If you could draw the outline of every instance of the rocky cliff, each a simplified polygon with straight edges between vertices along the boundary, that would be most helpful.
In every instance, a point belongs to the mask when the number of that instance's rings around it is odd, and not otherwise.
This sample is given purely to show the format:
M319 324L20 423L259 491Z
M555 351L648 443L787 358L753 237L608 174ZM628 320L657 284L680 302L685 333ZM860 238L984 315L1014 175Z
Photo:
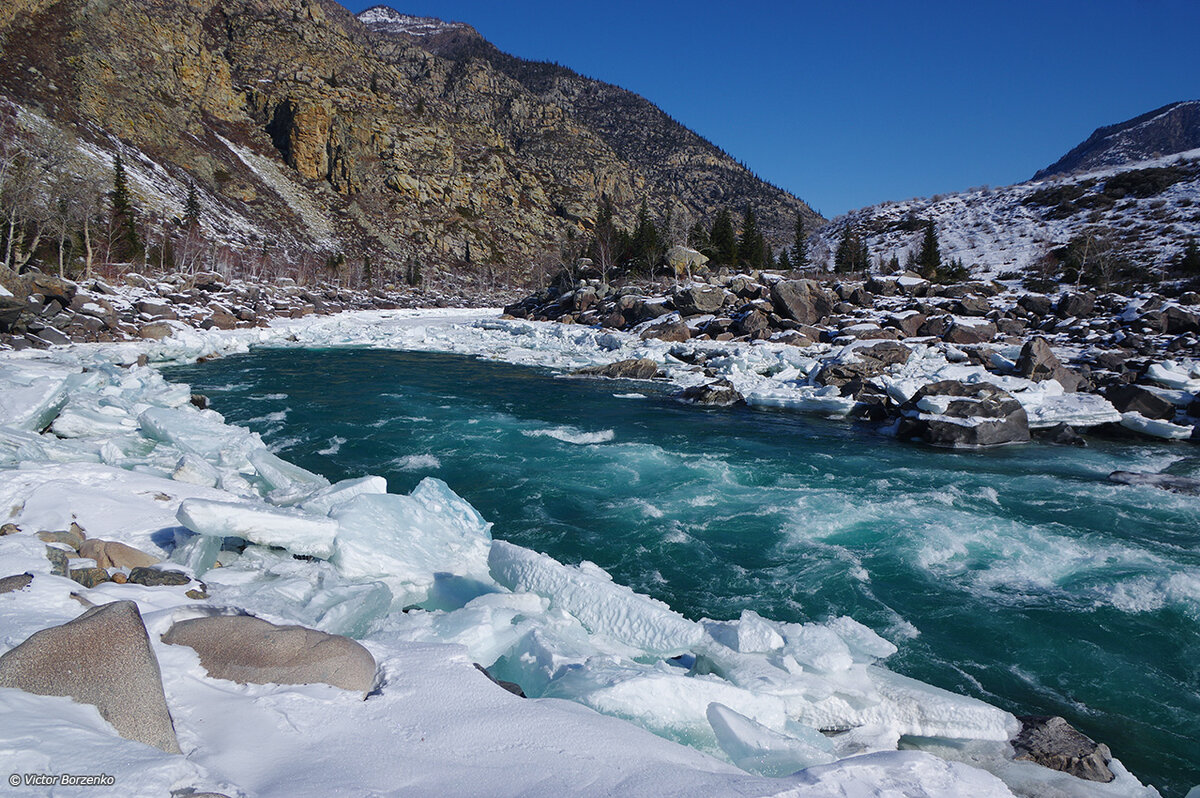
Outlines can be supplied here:
M811 213L798 199L764 184L680 125L662 123L671 135L643 141L614 129L625 102L654 107L612 86L576 104L579 85L545 93L497 60L440 54L397 34L372 29L329 0L22 0L0 10L0 91L25 130L35 135L48 126L65 130L81 145L80 152L102 170L116 150L127 156L136 202L162 216L180 215L188 183L198 186L205 210L202 222L212 235L246 248L277 246L291 252L343 253L352 260L370 254L381 269L399 269L414 257L447 273L528 272L532 263L557 254L565 241L585 238L602 195L610 196L628 222L644 195L656 212L706 218L720 205L752 205L781 232L796 212Z
M1077 172L1118 167L1145 160L1163 157L1200 148L1200 100L1173 103L1121 123L1099 128L1087 139L1049 167L1040 171L1033 177L1037 180Z

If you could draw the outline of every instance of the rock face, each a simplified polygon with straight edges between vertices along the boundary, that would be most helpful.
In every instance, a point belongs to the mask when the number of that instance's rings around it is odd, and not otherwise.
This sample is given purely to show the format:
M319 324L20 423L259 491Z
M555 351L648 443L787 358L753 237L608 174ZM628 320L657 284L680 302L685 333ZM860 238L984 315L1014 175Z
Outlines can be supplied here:
M924 386L901 408L902 418L898 434L902 438L918 438L932 444L958 446L987 446L1030 441L1030 433L1026 411L1014 397L990 383L965 384L951 379Z
M1184 101L1170 104L1121 123L1099 128L1086 140L1050 166L1036 173L1035 180L1073 172L1099 169L1186 151L1200 147L1200 101Z
M720 380L710 383L686 388L677 397L689 403L703 406L722 407L732 406L744 402L744 398L731 384L724 380Z
M1056 716L1023 716L1018 718L1022 724L1022 729L1012 742L1016 759L1032 761L1043 766L1068 773L1082 779L1104 783L1111 782L1115 777L1108 765L1112 754L1106 745L1096 743L1069 725L1064 718Z
M121 601L93 608L66 624L37 632L15 648L0 657L0 686L16 688L40 695L67 696L79 702L95 705L121 736L174 753L180 751L162 687L159 667L136 604L131 601Z
M332 0L164 0L147 5L139 0L113 0L83 9L61 0L23 0L20 13L0 12L0 34L5 56L0 72L0 93L110 152L115 139L157 164L153 179L170 181L179 197L195 182L204 206L249 223L228 225L220 233L248 251L262 237L328 254L331 244L357 264L369 252L379 273L400 271L410 259L474 275L479 265L529 264L567 236L587 231L604 195L613 201L620 224L631 227L642 196L652 214L710 220L720 207L755 207L761 227L776 246L788 239L797 214L813 229L823 220L798 198L761 181L743 166L643 98L554 65L526 62L500 52L464 25L457 29L463 48L438 47L434 37L408 37L366 25ZM152 178L140 158L126 158L134 195ZM176 205L152 209L168 218L181 212Z
M216 616L182 621L175 624L162 638L165 643L190 647L200 655L201 663L211 677L243 683L301 684L324 683L347 690L366 693L374 686L376 667L373 657L363 646L352 639L298 626L278 626L251 616Z

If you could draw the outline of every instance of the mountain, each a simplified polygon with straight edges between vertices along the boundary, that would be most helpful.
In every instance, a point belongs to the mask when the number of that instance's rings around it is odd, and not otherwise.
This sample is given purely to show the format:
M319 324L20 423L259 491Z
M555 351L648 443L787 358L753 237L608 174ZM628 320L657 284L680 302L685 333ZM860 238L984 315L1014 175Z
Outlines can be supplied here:
M764 232L775 244L790 243L797 214L803 215L810 230L825 220L789 193L763 181L722 150L670 117L647 99L618 86L583 76L559 64L526 60L500 51L469 25L401 14L385 6L375 6L360 13L357 18L372 29L417 45L434 54L464 65L479 60L520 83L542 102L562 107L576 120L594 132L622 158L645 176L648 184L682 199L691 218L710 219L721 206L738 211L748 205L753 206Z
M531 75L541 69L573 75L569 71L501 56L467 57L455 40L495 51L469 26L374 9L359 19L331 0L18 0L0 10L0 124L35 150L50 141L67 142L80 169L110 181L113 153L122 154L149 242L156 234L149 220L181 218L189 185L200 195L202 229L232 263L270 257L302 270L361 268L369 255L378 274L398 273L416 258L432 273L476 280L526 276L586 238L603 195L613 199L619 220L630 225L644 196L654 216L709 220L720 206L755 205L768 233L783 241L797 212L819 220L800 200L765 183L641 98L611 86L576 102L573 83L558 91L536 91ZM654 142L652 155L635 158L638 136ZM625 104L603 111L606 96ZM627 108L640 115L621 121Z
M1171 104L1118 124L1099 128L1087 139L1053 164L1035 174L1034 181L1071 173L1121 166L1200 148L1200 101L1185 101Z
M1171 141L1168 151L1188 144L1183 132L1171 139L1166 131L1182 131L1200 103L1179 103L1124 123L1100 130L1036 179L1007 187L982 187L959 192L885 203L853 211L830 222L810 239L810 259L815 263L829 263L845 230L854 230L866 245L873 263L895 257L902 265L919 251L926 220L935 221L943 258L959 258L976 278L1031 278L1051 281L1064 275L1063 264L1073 243L1081 256L1103 270L1124 272L1126 282L1146 284L1168 276L1190 240L1200 240L1200 150L1194 149L1151 158L1142 157ZM1062 164L1076 164L1066 172L1059 171ZM1115 275L1103 274L1096 278L1106 282Z

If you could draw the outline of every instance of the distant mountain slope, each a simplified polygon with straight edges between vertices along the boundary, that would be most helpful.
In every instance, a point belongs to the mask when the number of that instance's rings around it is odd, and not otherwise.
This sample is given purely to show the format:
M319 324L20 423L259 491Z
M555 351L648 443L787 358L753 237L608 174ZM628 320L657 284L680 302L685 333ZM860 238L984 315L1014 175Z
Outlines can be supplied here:
M63 131L103 181L110 178L114 152L126 156L134 199L146 224L179 216L190 184L201 196L203 232L235 250L232 260L259 261L270 250L283 261L329 270L348 264L393 277L419 259L424 276L527 274L536 266L552 267L566 243L586 240L603 195L615 201L619 221L631 225L643 197L656 217L706 218L721 205L755 205L766 228L789 237L796 212L816 217L798 198L767 185L642 99L610 86L600 98L579 101L596 113L586 118L568 100L572 93L587 94L594 82L552 81L562 88L542 94L518 59L461 58L457 48L483 40L467 25L377 11L363 15L369 26L332 0L21 0L0 10L0 125L22 130L35 143ZM646 138L623 144L620 124L599 125L595 118L636 112ZM652 143L654 151L640 158L636 150Z
M1035 174L1034 180L1073 173L1122 166L1200 148L1200 101L1185 101L1171 104L1118 124L1099 128L1086 140L1053 164Z
M1155 280L1178 258L1189 240L1200 240L1200 149L1188 153L1096 171L1052 177L1006 187L988 188L881 204L851 212L830 222L810 240L810 259L817 264L832 263L832 255L846 228L856 231L865 241L873 261L896 257L902 265L919 251L925 220L932 219L937 227L943 258L960 258L976 277L1012 277L1033 272L1045 264L1047 256L1081 237L1107 242L1144 275L1146 283Z
M722 150L669 116L648 100L626 89L581 75L562 65L526 60L500 51L469 25L402 14L385 6L375 6L357 15L371 29L415 44L434 54L464 65L478 59L517 81L544 102L563 107L573 119L596 133L621 157L646 176L649 188L678 197L690 216L708 221L723 206L738 212L747 205L754 206L762 229L777 244L790 243L797 213L804 215L811 230L825 221L806 204L784 190L764 182Z

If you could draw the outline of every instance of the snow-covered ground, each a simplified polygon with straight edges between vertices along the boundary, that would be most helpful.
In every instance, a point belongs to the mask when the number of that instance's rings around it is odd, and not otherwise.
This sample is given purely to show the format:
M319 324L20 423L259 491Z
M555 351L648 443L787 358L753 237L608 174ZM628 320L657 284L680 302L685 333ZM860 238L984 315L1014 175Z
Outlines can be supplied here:
M527 549L491 539L488 522L436 479L426 479L409 495L388 494L383 479L368 476L335 484L271 455L258 436L190 403L190 391L137 362L170 363L241 351L254 344L368 346L463 353L563 370L635 357L653 358L681 386L706 380L662 342L571 325L499 320L497 312L378 311L277 321L269 328L227 331L182 329L166 340L0 354L0 520L22 530L0 538L0 575L33 573L29 588L0 595L0 651L12 648L40 629L67 622L83 610L71 594L95 605L126 598L138 602L157 655L182 754L170 754L118 737L92 706L0 688L0 751L12 773L105 773L116 778L112 787L90 788L89 795L149 795L212 790L232 796L429 795L1126 796L1155 796L1114 760L1115 782L1102 785L1008 758L1017 721L1005 711L892 673L884 664L896 647L849 617L792 625L745 612L736 622L685 618L665 605L618 584L594 563L569 566ZM357 637L380 665L376 690L363 697L323 685L242 685L209 677L193 651L158 639L177 620L234 610ZM64 530L74 521L92 538L122 541L206 582L208 598L188 597L187 588L104 583L90 589L53 573L37 530ZM814 351L760 342L715 345L708 362L759 403L840 411L800 379L815 366ZM918 350L887 387L903 394L933 374L971 379L971 368L947 361L943 350ZM471 664L490 666L502 656L522 669L519 681L533 699L520 699L494 685ZM1033 397L1031 408L1054 407L1053 390L1012 385ZM897 750L901 737L926 739L925 750ZM221 546L227 535L253 541L240 552ZM68 794L54 788L22 788L19 794Z

